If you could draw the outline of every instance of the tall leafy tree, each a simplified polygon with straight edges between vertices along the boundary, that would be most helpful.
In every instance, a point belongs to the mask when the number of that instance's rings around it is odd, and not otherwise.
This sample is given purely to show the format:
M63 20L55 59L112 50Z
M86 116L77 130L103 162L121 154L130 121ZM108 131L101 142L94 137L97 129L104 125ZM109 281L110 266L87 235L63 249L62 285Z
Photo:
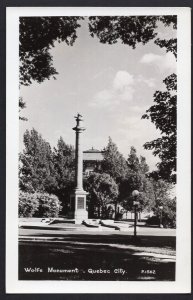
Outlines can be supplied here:
M137 153L136 149L132 146L130 150L130 153L128 157L127 163L130 171L135 172L139 172L140 164L138 156L137 158Z
M62 137L60 137L57 144L57 148L54 149L54 165L56 177L56 186L55 193L63 203L63 211L67 210L68 200L69 202L70 196L70 191L71 193L73 186L74 188L75 165L74 154L74 149L72 146L65 143Z
M26 130L24 134L24 143L25 149L24 147L23 153L20 153L20 166L19 170L20 186L21 190L31 192L36 192L36 191L52 193L55 188L56 183L55 178L55 173L53 161L53 154L50 146L34 128L30 131Z
M142 156L140 156L140 161L139 165L140 173L144 174L148 174L149 170L149 167L146 161L146 158Z
M106 148L105 146L104 153L104 158L102 162L101 167L102 171L109 174L112 178L113 177L116 182L119 182L121 179L122 178L126 176L127 170L127 164L125 159L122 154L118 151L117 145L112 141L111 137L109 137L108 144Z
M125 159L122 154L119 152L116 145L112 140L110 136L107 147L104 150L104 158L102 162L101 167L102 172L109 174L115 181L118 185L119 186L121 182L125 177L127 173L127 164ZM116 216L117 210L117 206L120 200L117 194L117 198L114 198L115 210L115 218Z
M130 152L127 160L127 164L130 172L139 173L144 175L148 173L149 171L149 167L146 161L146 158L140 155L140 157L137 156L137 151L135 147L133 146L131 146Z
M151 205L153 195L151 194L153 193L152 189L152 185L147 175L148 175L149 167L146 161L145 157L141 156L139 157L138 158L136 149L132 146L127 160L128 168L127 176L122 181L120 185L120 196L119 194L120 201L125 209L130 210L134 209L133 208L133 201L132 192L133 190L137 190L141 193L140 194L138 198L140 200L140 204L139 208L141 211L145 209L149 209Z
M151 120L155 124L157 129L159 129L162 135L161 138L145 143L144 147L147 149L153 150L153 154L159 156L161 162L157 164L158 170L153 172L152 176L157 179L161 178L169 181L175 183L176 181L176 146L177 140L176 136L177 118L176 116L177 112L177 77L174 73L165 79L164 82L166 86L166 91L156 91L154 95L154 105L150 107L142 117L142 118Z

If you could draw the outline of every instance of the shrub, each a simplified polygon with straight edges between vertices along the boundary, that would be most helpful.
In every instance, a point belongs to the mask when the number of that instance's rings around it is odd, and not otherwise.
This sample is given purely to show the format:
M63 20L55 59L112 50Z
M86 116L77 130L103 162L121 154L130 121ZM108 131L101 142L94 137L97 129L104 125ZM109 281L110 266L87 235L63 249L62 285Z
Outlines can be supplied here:
M147 225L160 225L160 219L156 216L151 216L153 217L149 217L146 222Z
M48 194L49 193L36 193L20 192L19 197L19 217L56 217L58 216L61 209L61 202L59 201L57 196Z
M51 194L45 193L35 193L37 199L39 203L39 207L38 211L35 215L35 216L40 217L58 217L60 210L62 209L61 204L57 196Z
M26 192L20 192L19 195L19 208L18 206L19 212L19 217L32 217L38 209L39 205L39 202L36 196L33 194Z

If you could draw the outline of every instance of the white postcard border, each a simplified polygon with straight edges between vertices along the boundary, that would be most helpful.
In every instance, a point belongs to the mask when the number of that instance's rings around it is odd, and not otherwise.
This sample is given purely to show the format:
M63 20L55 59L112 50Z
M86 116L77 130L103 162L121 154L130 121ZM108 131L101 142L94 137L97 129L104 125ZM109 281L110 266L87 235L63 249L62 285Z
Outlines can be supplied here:
M111 8L107 7L76 7L72 8L64 7L53 8L43 7L33 7L29 8L23 7L9 7L7 10L7 39L6 62L7 66L6 85L7 98L6 127L7 148L6 153L7 174L6 175L6 293L189 293L191 289L191 191L190 172L191 166L190 134L191 122L191 41L190 8L169 8L159 7L153 8L115 7ZM19 49L19 31L18 22L19 16L46 16L71 15L75 16L108 15L178 15L178 27L177 31L178 41L178 61L177 65L178 75L178 105L177 126L178 130L177 167L178 172L177 183L177 249L176 272L176 282L165 282L157 281L153 282L131 281L104 281L82 281L24 281L18 280L18 164L19 142L19 119L18 112L19 84L18 79L19 61L18 57Z

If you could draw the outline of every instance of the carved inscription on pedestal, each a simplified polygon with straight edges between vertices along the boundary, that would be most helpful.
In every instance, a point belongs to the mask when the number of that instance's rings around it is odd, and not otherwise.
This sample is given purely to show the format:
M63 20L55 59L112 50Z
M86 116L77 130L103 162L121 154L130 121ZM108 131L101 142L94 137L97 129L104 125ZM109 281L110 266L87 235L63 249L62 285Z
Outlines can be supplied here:
M84 197L78 197L77 200L77 209L84 209Z

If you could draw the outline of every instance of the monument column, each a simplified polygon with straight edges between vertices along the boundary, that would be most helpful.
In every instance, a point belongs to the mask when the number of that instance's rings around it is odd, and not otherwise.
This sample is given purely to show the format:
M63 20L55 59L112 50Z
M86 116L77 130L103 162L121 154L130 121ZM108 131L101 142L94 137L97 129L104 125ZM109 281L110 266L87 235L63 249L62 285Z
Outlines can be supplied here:
M83 220L88 219L88 213L86 210L86 198L87 192L83 190L83 155L81 141L81 133L86 129L82 127L81 128L80 122L83 121L81 114L77 114L76 118L75 116L76 122L76 127L73 128L76 134L75 151L75 189L73 193L70 197L70 207L71 207L69 216L74 219L76 224L81 224Z
M75 152L75 186L76 190L81 190L83 189L82 184L83 166L82 150L81 139L81 133L86 129L80 126L80 121L82 121L81 117L78 113L78 116L74 118L76 118L77 123L76 127L75 127L72 129L76 131L76 135Z

